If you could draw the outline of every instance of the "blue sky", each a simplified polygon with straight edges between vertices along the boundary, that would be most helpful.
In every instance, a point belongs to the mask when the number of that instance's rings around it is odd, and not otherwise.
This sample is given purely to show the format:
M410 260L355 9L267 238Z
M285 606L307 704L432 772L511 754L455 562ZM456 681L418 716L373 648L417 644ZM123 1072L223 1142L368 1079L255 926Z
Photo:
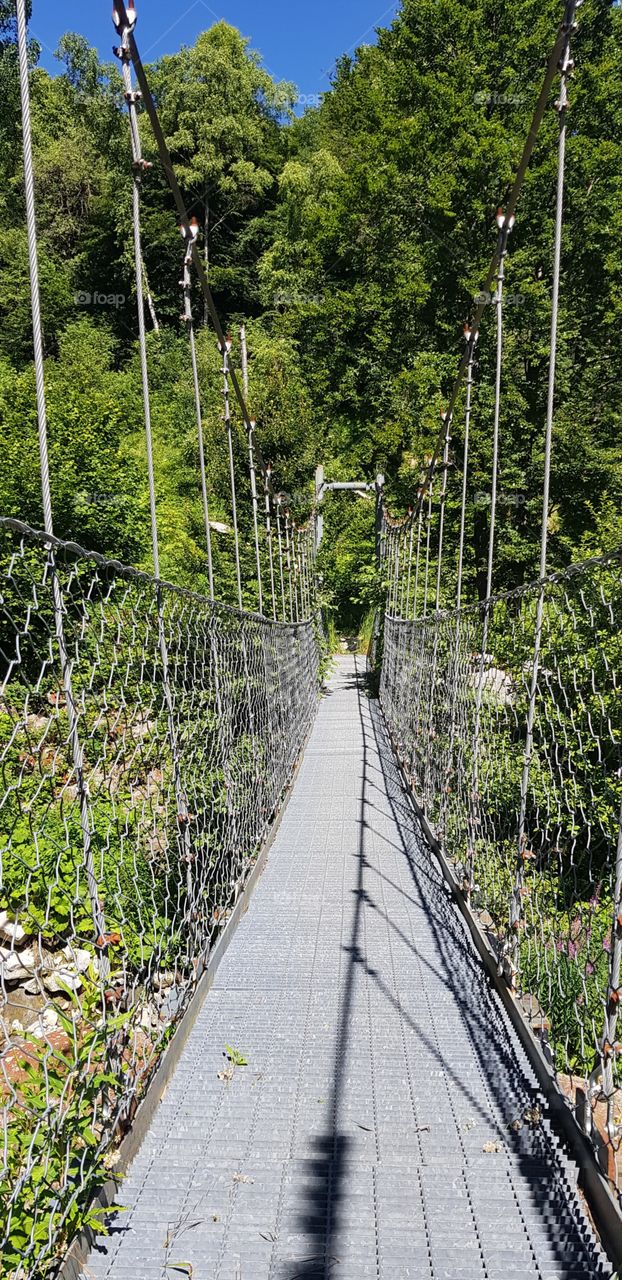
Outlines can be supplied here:
M304 4L297 0L206 0L137 0L139 19L136 35L142 57L148 61L193 42L198 33L222 17L251 38L251 44L262 53L265 66L275 78L294 81L302 95L312 97L328 89L330 73L337 57L361 44L373 42L375 26L389 26L398 7L398 0L317 0ZM97 47L105 60L110 60L114 33L110 17L112 5L108 0L33 0L32 34L42 46L42 63L51 71L59 70L53 54L61 35L68 30L78 31Z

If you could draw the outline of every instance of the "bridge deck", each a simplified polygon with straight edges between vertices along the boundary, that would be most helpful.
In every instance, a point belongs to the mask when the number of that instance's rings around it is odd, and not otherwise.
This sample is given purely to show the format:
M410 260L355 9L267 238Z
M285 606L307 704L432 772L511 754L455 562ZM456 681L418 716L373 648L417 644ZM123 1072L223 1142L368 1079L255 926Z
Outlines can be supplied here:
M353 659L341 659L321 708L297 783L252 903L228 951L174 1076L119 1198L126 1208L83 1272L91 1280L150 1280L182 1274L173 1264L192 1265L194 1280L405 1279L456 1280L577 1280L609 1275L573 1190L577 1174L546 1121L508 1128L537 1102L537 1086L433 860L418 837L376 706L365 698ZM225 1043L249 1059L223 1081Z

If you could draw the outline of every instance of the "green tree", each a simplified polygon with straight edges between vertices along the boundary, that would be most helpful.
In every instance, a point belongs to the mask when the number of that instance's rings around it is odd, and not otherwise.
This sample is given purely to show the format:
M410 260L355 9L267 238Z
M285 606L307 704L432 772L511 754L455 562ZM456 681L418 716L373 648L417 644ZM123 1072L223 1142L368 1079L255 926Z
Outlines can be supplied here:
M260 56L249 48L249 42L223 20L199 36L195 45L163 58L151 71L164 128L191 213L199 219L203 231L206 262L212 284L225 310L245 308L256 301L255 263L264 245L262 215L274 200L285 149L285 137L279 121L289 113L294 93L292 85L275 82L262 66Z

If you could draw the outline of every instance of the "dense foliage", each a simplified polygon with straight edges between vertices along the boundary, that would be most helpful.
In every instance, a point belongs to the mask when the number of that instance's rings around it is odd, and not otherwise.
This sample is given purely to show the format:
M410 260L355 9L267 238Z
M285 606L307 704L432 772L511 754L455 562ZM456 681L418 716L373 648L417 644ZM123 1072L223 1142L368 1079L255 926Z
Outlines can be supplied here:
M378 43L342 60L319 109L292 117L293 87L273 82L247 41L223 21L149 70L188 206L199 219L212 287L228 324L249 323L252 399L267 456L273 459L299 519L308 511L312 467L321 460L333 478L371 478L384 470L394 507L405 510L438 427L438 413L455 373L462 332L494 244L494 213L517 163L560 14L558 0L511 9L497 0L405 0L391 29L380 32ZM81 36L66 35L59 46L60 75L33 69L32 90L55 510L57 531L129 560L149 564L148 519L132 286L129 140L118 68L102 65ZM551 524L553 564L619 541L622 480L621 356L622 13L607 0L586 0L576 35L563 274L559 388ZM557 118L551 102L529 174L509 255L505 403L502 420L500 530L496 582L500 587L533 576L536 563L547 363ZM165 180L155 162L143 189L145 270L161 329L149 336L164 573L201 588L206 581L191 383L185 336L178 329L181 242ZM40 524L27 267L14 35L7 1L0 14L3 108L0 114L0 509ZM352 625L373 599L373 507L358 497L329 499L324 585L343 625ZM493 365L492 323L482 333L470 485L468 567L471 590L481 586L487 536ZM213 516L226 525L230 513L216 351L209 330L199 336ZM216 533L219 594L230 598L234 579L230 535ZM448 546L456 545L458 483L451 478ZM249 604L253 602L251 545L244 555ZM248 495L241 478L242 524L250 532ZM143 119L144 153L156 160L147 120ZM461 467L461 428L457 418L453 457Z

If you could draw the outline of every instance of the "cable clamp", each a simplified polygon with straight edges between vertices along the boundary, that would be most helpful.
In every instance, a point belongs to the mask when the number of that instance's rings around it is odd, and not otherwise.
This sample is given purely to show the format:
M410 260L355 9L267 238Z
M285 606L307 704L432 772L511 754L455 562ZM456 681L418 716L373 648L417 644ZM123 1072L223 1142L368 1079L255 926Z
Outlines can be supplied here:
M565 16L562 25L562 31L566 34L576 31L579 25L575 18L575 12L583 5L583 0L568 0Z
M508 233L512 231L516 221L515 215L513 214L508 218L502 207L499 207L496 217L497 228L498 227L500 231L506 230Z
M197 218L193 216L189 221L189 231L185 228L183 224L179 224L179 231L184 241L190 242L190 246L198 239L200 228Z
M558 70L561 75L569 75L573 73L576 65L574 59L570 56L563 55L558 62Z
M137 21L137 15L134 0L130 0L125 6L125 10L127 21L123 21L119 10L116 5L113 6L112 19L115 28L120 36L133 32Z

